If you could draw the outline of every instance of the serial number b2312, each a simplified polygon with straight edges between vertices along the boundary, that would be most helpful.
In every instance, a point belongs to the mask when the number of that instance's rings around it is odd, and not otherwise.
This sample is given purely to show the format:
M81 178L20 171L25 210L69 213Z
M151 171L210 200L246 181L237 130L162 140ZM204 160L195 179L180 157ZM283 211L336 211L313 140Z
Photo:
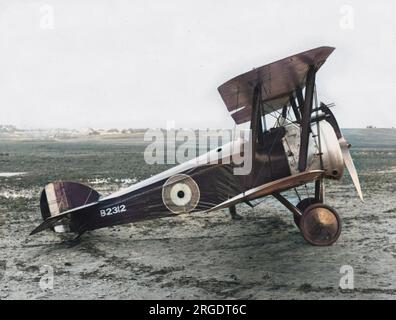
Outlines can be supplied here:
M110 216L121 213L126 212L126 207L124 204L120 204L122 205L119 205L103 209L100 210L100 216L103 217Z

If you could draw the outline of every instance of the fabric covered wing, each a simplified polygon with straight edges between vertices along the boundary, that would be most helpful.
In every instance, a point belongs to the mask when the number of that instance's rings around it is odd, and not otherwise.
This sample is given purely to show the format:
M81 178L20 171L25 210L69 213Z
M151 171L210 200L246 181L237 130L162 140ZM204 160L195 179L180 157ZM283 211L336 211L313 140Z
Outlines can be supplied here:
M229 199L218 205L206 211L207 212L215 211L220 209L227 208L231 206L242 202L256 199L273 194L275 192L279 192L287 190L307 183L311 181L319 179L323 175L324 171L320 170L314 170L301 173L280 179L273 181L249 190Z
M254 87L261 82L264 106L264 113L267 114L279 109L289 102L290 96L294 94L296 89L305 87L306 76L310 66L314 65L317 70L320 68L335 48L331 47L320 47L315 49L309 50L261 67L238 76L221 85L218 90L229 112L233 112L232 117L237 124L243 123L250 120L251 107Z

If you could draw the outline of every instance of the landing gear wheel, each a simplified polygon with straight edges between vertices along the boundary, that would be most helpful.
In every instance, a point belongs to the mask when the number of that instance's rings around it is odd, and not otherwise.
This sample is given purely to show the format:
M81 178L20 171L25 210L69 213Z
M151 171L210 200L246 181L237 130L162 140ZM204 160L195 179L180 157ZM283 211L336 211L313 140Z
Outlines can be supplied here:
M335 209L327 205L317 203L307 207L300 219L299 227L306 241L316 246L329 246L336 242L341 232L341 220Z
M310 205L317 203L316 199L311 197L312 198L306 198L302 200L298 203L296 207L303 213ZM302 216L295 213L293 215L294 221L297 227L300 228L300 224L301 218Z

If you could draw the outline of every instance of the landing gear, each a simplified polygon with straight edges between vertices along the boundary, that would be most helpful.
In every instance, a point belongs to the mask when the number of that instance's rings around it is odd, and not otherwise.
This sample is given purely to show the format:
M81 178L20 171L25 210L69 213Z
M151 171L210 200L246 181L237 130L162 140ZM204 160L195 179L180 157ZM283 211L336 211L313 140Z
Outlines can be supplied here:
M318 202L315 198L309 197L311 198L306 198L300 201L297 205L297 209L299 209L301 213L305 213L304 212L309 206ZM294 221L297 227L300 228L300 222L302 215L295 213L293 213L293 215Z
M341 221L339 216L335 210L330 206L318 203L307 207L300 219L299 227L305 240L313 245L320 246L328 246L336 242L340 235L341 231Z
M288 200L278 193L272 195L276 198L288 209L293 213L294 220L301 232L305 240L311 244L317 246L330 246L338 240L341 232L341 220L335 209L327 205L323 204L324 196L324 189L322 181L319 180L315 182L315 197L309 197L302 200L295 206L288 201Z

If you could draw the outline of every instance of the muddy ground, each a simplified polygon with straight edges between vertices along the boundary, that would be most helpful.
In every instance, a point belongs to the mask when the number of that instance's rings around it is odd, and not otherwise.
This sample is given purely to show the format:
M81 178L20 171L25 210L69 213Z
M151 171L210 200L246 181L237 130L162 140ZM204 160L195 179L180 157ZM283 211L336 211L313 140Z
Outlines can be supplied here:
M360 173L365 199L364 205L358 199L347 176L343 181L327 183L327 203L335 207L343 218L343 231L336 245L324 248L307 245L294 223L291 214L270 197L253 209L241 204L239 208L243 220L231 220L226 211L204 214L195 214L149 221L94 231L84 235L79 243L71 245L50 231L29 237L29 233L41 220L38 205L40 190L47 182L59 179L79 181L90 185L104 195L162 170L167 166L146 166L143 159L144 143L129 139L80 141L0 140L0 299L174 299L205 299L209 298L240 299L396 299L396 131L346 130L347 135L355 146L352 153ZM340 290L341 267L345 265L352 266L354 273L354 289ZM41 286L51 270L44 266L50 266L54 273L52 289ZM12 175L8 173L25 173Z

